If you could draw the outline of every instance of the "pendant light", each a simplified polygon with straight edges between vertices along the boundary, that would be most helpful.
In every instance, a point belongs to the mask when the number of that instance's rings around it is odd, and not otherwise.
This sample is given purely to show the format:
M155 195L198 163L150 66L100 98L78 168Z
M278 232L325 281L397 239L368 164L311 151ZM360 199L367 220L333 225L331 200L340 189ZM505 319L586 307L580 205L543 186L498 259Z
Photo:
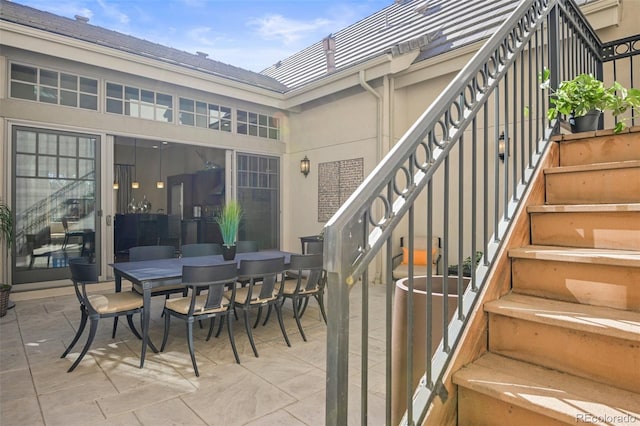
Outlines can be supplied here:
M137 180L137 139L134 139L134 178L131 184L131 188L133 189L137 189L140 187L140 183Z
M160 158L159 165L159 178L157 182L156 181L156 186L159 190L164 188L164 182L162 179L162 143L159 148L159 153Z

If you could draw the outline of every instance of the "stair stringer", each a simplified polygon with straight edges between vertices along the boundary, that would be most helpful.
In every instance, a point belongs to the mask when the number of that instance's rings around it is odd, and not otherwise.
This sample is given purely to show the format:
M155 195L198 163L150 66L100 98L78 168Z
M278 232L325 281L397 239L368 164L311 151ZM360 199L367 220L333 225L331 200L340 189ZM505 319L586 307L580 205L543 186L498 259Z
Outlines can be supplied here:
M551 141L547 146L531 179L531 183L523 195L522 200L512 219L512 223L504 238L493 266L488 272L486 284L480 294L475 308L470 315L469 321L454 352L452 360L445 372L443 382L449 396L444 403L440 398L436 398L427 413L423 425L458 425L457 412L458 400L457 387L452 380L453 374L465 365L469 364L488 351L488 314L484 311L483 307L486 302L497 300L511 291L511 262L508 256L509 249L531 244L530 231L530 217L526 210L528 206L544 204L545 200L545 184L544 169L559 166L559 143Z

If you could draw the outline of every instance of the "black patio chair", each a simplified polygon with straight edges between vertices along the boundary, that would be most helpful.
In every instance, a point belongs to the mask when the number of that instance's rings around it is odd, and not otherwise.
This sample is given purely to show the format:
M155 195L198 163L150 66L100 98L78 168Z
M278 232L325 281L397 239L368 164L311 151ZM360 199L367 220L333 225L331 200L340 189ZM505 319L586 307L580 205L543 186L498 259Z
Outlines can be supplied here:
M90 331L87 341L80 354L68 370L69 373L74 370L84 357L91 345L95 337L98 323L101 318L116 318L125 315L133 334L140 339L143 339L133 324L132 316L137 313L141 313L143 309L143 297L133 292L122 292L106 294L96 294L88 295L87 286L98 281L97 267L95 263L88 263L86 259L70 259L69 266L71 273L71 277L76 295L80 304L81 316L81 321L75 336L60 358L65 358L76 344L84 330L88 319L90 320ZM112 338L115 337L117 322L114 323Z
M241 260L238 275L238 282L246 282L246 286L236 289L234 305L234 310L242 310L244 323L255 356L259 357L249 323L249 311L273 306L276 310L280 327L287 346L291 347L283 322L281 309L282 303L282 283L284 272L284 257L270 259L250 260ZM231 291L227 291L228 298Z
M170 320L172 316L186 321L188 347L195 374L199 376L194 350L193 333L193 324L196 319L200 321L211 319L209 330L206 340L209 341L213 331L214 319L220 317L218 335L225 320L226 320L229 337L236 362L241 363L236 349L233 331L233 322L229 317L235 298L235 282L237 278L237 266L235 262L216 265L198 266L183 266L182 278L183 284L190 290L190 295L186 297L167 299L165 303L164 312L165 316L163 340L160 351L164 351L168 337L170 325ZM199 295L199 290L207 290L206 294ZM225 294L226 286L231 286L231 290Z

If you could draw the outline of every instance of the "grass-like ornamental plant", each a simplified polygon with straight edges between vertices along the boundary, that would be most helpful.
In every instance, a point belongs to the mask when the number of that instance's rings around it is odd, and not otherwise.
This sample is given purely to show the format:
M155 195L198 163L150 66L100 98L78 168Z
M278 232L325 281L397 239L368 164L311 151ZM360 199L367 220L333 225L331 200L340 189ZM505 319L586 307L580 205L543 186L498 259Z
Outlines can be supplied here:
M612 86L606 87L603 82L597 79L591 74L580 74L573 79L560 82L557 90L552 90L549 85L550 70L545 68L539 75L541 89L550 89L550 102L553 106L547 112L548 119L553 120L560 114L582 117L592 110L605 111L611 111L613 116L618 116L633 108L640 108L640 90L632 88L627 90L619 82L614 82ZM615 134L621 132L625 127L625 121L632 117L619 119L614 129Z
M223 240L223 244L228 247L235 245L237 239L239 224L243 213L240 205L236 200L231 200L224 205L220 210L216 220L219 226Z

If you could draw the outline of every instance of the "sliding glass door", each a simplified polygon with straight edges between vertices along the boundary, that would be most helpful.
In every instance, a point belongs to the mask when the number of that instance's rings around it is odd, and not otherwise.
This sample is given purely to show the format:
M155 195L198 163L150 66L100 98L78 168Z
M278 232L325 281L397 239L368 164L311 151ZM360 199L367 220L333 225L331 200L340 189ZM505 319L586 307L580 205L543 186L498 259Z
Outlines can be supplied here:
M15 217L15 244L13 248L13 276L15 284L64 279L69 277L68 262L71 257L99 258L96 254L99 239L96 233L96 212L99 208L96 178L98 174L96 156L98 149L98 140L96 136L31 128L15 127L13 131L13 159L14 163L13 202Z

